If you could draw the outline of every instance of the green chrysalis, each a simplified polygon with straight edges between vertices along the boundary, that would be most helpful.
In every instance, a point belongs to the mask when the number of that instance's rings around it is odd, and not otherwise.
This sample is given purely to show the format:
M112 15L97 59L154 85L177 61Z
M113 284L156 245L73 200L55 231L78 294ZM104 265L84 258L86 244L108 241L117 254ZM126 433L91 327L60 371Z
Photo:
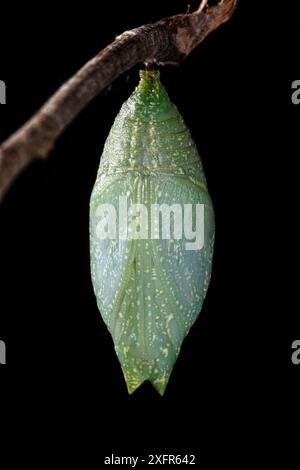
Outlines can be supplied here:
M183 341L200 312L210 280L214 239L214 213L199 155L189 132L175 105L171 102L160 80L158 71L140 71L140 84L124 104L115 120L105 144L96 181L92 192L90 204L90 240L92 281L100 312L113 338L115 349L123 371L129 394L139 387L145 380L149 380L162 396L165 390Z

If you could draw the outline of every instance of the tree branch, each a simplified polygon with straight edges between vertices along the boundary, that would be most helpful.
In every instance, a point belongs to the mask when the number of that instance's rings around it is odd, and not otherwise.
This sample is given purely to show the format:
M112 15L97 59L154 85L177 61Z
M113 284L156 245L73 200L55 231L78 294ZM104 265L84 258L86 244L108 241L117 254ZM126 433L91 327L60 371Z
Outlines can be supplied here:
M0 145L0 201L18 174L33 160L37 158L45 159L53 147L56 140L70 123L91 100L123 73L138 63L179 64L209 33L228 20L232 15L238 0L222 0L217 6L207 8L207 0L202 0L197 12L165 18L156 23L143 26L123 33L85 65L56 92L29 121Z

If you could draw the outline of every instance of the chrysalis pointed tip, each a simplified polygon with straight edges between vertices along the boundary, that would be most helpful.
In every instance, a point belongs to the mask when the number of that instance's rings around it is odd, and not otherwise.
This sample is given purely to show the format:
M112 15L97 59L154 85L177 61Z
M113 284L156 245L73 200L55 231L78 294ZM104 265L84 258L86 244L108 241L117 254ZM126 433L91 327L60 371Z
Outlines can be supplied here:
M160 385L162 384L156 385L153 383L152 384L153 386L159 394L161 396L163 396L165 392L167 385L168 384Z
M124 376L127 388L129 395L132 395L144 382L148 380L160 395L163 396L164 394L169 380L170 374L157 375L156 377L152 377L148 375L146 376L142 374L139 376L130 374L130 376L127 372Z
M157 378L150 379L150 381L153 386L161 396L163 396L166 390L169 380L171 372L169 373L165 373L161 375L156 377Z
M145 379L143 378L139 379L126 376L124 376L127 388L129 395L131 395L144 383Z
M126 382L128 393L130 395L132 395L145 381L146 380L141 380L141 381L134 383L130 382ZM167 384L167 383L162 384L162 383L157 384L159 383L152 382L150 381L153 386L160 396L163 396L166 390Z

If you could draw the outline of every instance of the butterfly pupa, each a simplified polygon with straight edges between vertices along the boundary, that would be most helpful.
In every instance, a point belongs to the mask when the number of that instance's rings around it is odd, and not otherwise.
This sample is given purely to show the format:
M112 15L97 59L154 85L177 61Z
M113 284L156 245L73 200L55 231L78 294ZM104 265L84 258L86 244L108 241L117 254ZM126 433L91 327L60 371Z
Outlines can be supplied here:
M106 140L90 202L90 240L91 274L98 307L105 323L113 339L116 353L120 362L129 393L133 392L146 380L150 381L159 393L163 395L183 341L199 314L208 288L211 272L214 238L214 211L198 151L189 131L176 107L171 101L160 81L159 71L141 71L139 84L128 100L123 104ZM197 233L197 224L202 227Z

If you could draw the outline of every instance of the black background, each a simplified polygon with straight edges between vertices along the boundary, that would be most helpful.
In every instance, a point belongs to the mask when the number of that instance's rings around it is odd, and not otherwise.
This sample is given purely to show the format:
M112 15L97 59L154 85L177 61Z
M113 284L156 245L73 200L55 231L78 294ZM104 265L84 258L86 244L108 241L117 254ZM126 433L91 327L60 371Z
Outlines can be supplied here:
M183 345L181 353L163 399L147 382L130 397L127 392L111 339L97 309L89 273L88 206L103 145L117 111L138 83L138 66L117 80L88 106L60 138L48 161L33 163L15 183L0 206L0 338L7 344L7 366L1 368L0 384L3 443L14 447L96 447L104 453L115 452L124 455L154 451L199 454L202 447L282 447L298 445L297 420L299 416L299 389L296 381L300 368L291 363L291 342L300 338L299 307L291 302L293 271L284 261L294 260L293 229L298 215L290 209L297 195L297 176L292 168L297 156L297 135L300 109L291 104L291 82L299 77L297 42L299 38L299 22L296 12L278 4L276 15L254 2L241 0L234 17L210 36L178 67L164 67L161 71L163 83L188 125L200 151L216 213L216 241L212 280L202 312ZM166 16L186 11L188 1L140 2L88 2L82 4L55 2L9 6L1 4L0 55L0 77L7 85L7 104L0 107L0 142L26 121L53 92L82 65L123 31ZM191 9L197 8L197 2L191 2Z

